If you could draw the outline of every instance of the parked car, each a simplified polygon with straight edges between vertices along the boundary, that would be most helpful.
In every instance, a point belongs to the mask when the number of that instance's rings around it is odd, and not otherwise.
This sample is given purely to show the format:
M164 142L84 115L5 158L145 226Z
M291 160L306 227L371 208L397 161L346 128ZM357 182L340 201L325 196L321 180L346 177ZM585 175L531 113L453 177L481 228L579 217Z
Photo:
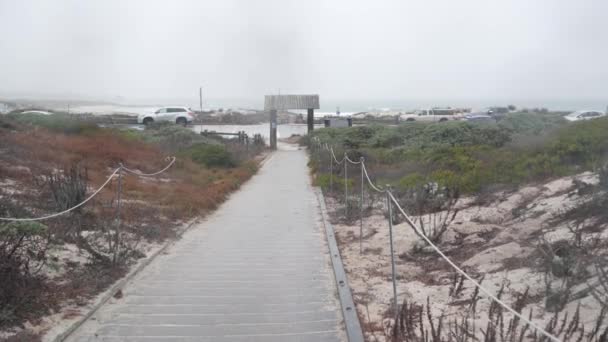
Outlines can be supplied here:
M470 115L465 115L464 120L471 122L496 122L495 118L489 115L485 114L474 114Z
M464 116L462 111L457 109L449 108L436 108L417 110L412 114L406 114L400 115L400 121L423 121L442 122L450 120L461 120Z
M138 115L138 123L147 125L156 122L171 122L182 125L186 125L192 122L194 118L194 111L187 107L164 107L157 110L153 113L149 113L143 114Z
M47 111L37 110L27 110L20 113L21 114L29 114L46 115L52 115L52 113Z
M580 110L582 111L577 111L569 114L564 117L566 120L571 121L575 121L588 120L606 116L606 113L600 111L584 110Z

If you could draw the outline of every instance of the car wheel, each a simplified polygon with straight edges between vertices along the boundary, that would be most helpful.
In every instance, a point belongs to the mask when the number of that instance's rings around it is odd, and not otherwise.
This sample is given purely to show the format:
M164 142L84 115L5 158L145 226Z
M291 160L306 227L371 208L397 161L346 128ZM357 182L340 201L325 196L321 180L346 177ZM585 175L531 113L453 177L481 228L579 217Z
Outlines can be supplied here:
M413 118L408 118L405 120L411 122L416 120Z
M148 117L149 118L144 118L143 123L143 124L147 126L148 125L152 124L154 121L153 119Z
M187 120L185 118L181 117L176 119L176 124L184 126L188 125L187 124Z
M449 120L446 118L440 118L439 122L444 122Z

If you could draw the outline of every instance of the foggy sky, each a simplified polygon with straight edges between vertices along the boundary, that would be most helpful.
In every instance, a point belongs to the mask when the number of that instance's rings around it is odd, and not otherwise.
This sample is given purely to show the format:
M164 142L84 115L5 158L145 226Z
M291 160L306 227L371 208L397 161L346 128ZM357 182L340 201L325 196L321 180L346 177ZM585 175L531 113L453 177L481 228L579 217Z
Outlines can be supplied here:
M243 99L261 102L262 95L276 93L319 93L323 100L344 100L497 99L513 100L524 99L607 99L608 65L608 1L514 0L503 1L473 0L468 1L390 0L359 1L351 0L267 0L161 1L0 0L0 94L78 96L110 100L122 98L131 101L198 97L198 86L203 86L206 99Z

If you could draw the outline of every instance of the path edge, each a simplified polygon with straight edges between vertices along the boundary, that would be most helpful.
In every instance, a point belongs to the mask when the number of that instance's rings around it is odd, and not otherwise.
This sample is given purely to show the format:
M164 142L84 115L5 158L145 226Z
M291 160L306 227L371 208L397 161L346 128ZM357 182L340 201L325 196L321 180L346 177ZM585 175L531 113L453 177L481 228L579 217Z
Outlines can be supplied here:
M181 229L177 232L176 237L167 242L157 250L149 257L145 259L125 276L115 283L99 297L87 313L83 315L80 319L71 324L62 332L48 341L51 342L63 342L78 329L88 320L121 289L125 287L128 283L146 267L158 256L178 241L180 240L184 233L188 231L194 225L203 221L206 217L196 217L189 221L185 227ZM274 151L272 151L263 157L258 166L260 168L264 166L274 155Z
M78 320L73 323L65 330L52 339L51 342L63 342L88 320L121 289L125 287L128 283L146 267L158 256L178 241L179 241L185 232L189 230L192 226L201 221L200 216L191 220L183 229L179 230L175 238L167 242L147 258L142 261L124 277L119 280L115 283L107 290L101 296L89 310L89 311Z
M314 187L315 194L319 203L322 220L325 228L326 237L330 254L337 288L348 340L350 342L364 342L364 338L356 308L353 299L352 294L344 268L335 237L333 226L329 223L326 205L324 195L319 187Z

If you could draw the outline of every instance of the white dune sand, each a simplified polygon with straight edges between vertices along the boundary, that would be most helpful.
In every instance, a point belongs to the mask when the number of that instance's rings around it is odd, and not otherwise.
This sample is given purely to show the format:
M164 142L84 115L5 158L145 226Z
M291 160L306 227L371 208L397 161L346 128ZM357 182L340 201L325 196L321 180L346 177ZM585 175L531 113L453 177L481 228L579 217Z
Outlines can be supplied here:
M484 275L483 286L495 293L505 284L503 298L506 303L512 303L517 295L528 289L533 302L526 307L526 315L531 307L534 311L534 320L544 326L552 313L545 313L544 306L545 284L543 275L534 265L532 258L540 234L551 240L568 238L569 230L564 226L554 226L547 221L560 211L575 204L582 199L572 191L574 178L589 183L597 183L597 178L588 172L574 177L564 177L541 185L524 187L512 193L496 193L496 200L483 206L471 205L472 199L462 199L458 205L461 209L438 246L473 277ZM344 264L363 325L373 325L377 340L385 340L383 329L392 324L388 317L392 317L391 305L393 298L391 275L388 223L380 204L370 216L364 218L362 254L359 243L359 220L348 225L340 221L334 223ZM408 225L402 223L393 226L396 266L398 302L425 304L430 297L432 313L436 317L443 313L449 316L457 313L463 307L450 302L449 292L453 270L427 247L423 249L425 256L412 255L413 245L422 241ZM590 323L599 311L599 303L588 296L577 301L569 303L565 309L572 314L580 301L581 305L581 319ZM485 324L486 314L490 301L483 296L478 305L477 325ZM328 197L328 211L339 214L343 211L342 204ZM468 299L473 291L473 284L465 280L463 291L459 299Z

